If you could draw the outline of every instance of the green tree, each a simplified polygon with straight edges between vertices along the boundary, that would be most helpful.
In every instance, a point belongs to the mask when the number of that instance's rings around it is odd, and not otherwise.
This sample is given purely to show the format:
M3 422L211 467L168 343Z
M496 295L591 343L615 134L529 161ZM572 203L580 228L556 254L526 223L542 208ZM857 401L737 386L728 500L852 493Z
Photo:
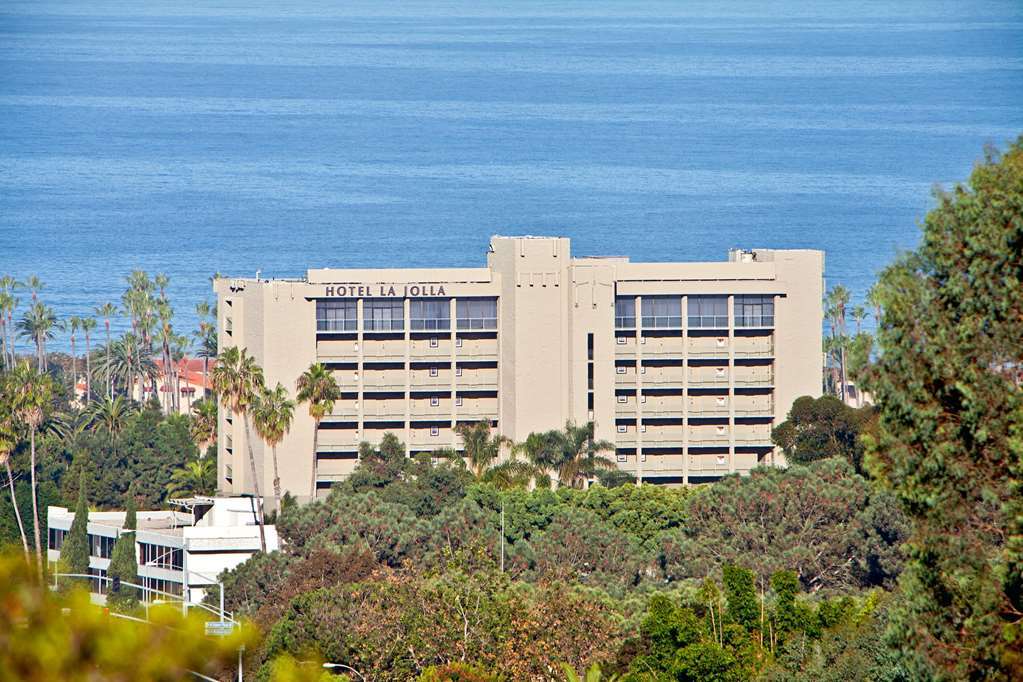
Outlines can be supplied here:
M759 628L760 614L761 610L756 591L754 575L752 571L738 566L726 564L722 568L723 579L727 608L727 615L729 620L740 625L749 632Z
M60 572L75 574L89 574L90 546L87 527L89 513L86 496L86 480L83 472L81 477L74 519L61 547L60 558Z
M17 326L21 336L33 342L36 346L37 366L37 371L42 372L47 369L46 341L54 338L55 330L59 328L59 323L53 309L36 300L29 310L25 312Z
M15 481L10 460L19 439L15 424L14 417L10 409L10 402L5 394L5 385L0 382L0 459L3 463L6 471L9 490L13 509L26 559L29 559L29 546L16 495Z
M111 349L110 326L110 318L117 314L118 310L114 304L108 302L100 306L97 306L94 311L97 317L103 318L104 322L106 341L105 349L106 357L105 367L106 379L105 393L108 398L112 398L111 367L110 353Z
M120 396L113 398L107 398L97 402L90 408L89 413L93 430L101 429L107 433L113 454L116 460L118 438L128 425L129 419L134 412L132 405Z
M122 583L138 583L138 569L135 538L135 532L137 525L136 504L134 486L130 486L125 499L126 514L123 528L114 545L108 570L108 577L114 582L108 595L108 604L122 611L131 610L137 603L136 588L120 584Z
M785 421L772 430L772 442L783 449L789 463L805 464L820 459L838 456L846 459L858 473L863 474L863 447L859 439L873 416L875 410L871 407L855 409L846 405L833 396L826 395L816 399L810 396L802 396L794 401Z
M590 479L597 475L597 471L615 469L616 465L600 452L614 451L615 445L609 441L595 440L593 422L580 426L568 422L560 435L562 455L558 465L559 482L563 485L570 485L574 487L587 487Z
M213 495L217 487L215 461L208 457L202 457L187 462L173 472L171 479L166 488L168 496L180 496Z
M868 441L868 466L895 492L914 524L907 546L908 561L900 583L903 597L892 610L891 632L915 678L1008 680L1023 679L1023 375L1023 255L1023 136L1002 157L992 151L974 169L968 183L935 195L937 205L925 218L921 245L882 272L875 293L883 310L877 334L877 358L864 378L879 407L879 434Z
M500 455L501 446L505 443L511 441L500 435L492 435L490 423L486 420L473 423L460 423L455 428L456 433L462 437L464 454L470 468L477 479L482 478L487 470Z
M263 515L263 506L259 489L259 478L252 446L249 413L252 406L264 384L263 370L245 350L232 346L223 350L211 375L211 380L216 392L234 414L240 414L243 418L245 437L248 451L254 494L261 500L257 508L260 533L261 551L266 552L266 544Z
M827 316L830 322L831 332L831 337L835 344L834 348L839 365L839 376L840 382L839 393L842 403L846 402L846 391L848 383L846 357L846 348L847 344L846 325L847 311L851 296L849 291L844 285L836 285L827 292L825 303Z
M271 447L274 476L273 482L274 492L274 509L279 509L281 494L277 455L277 447L290 429L294 413L295 402L288 397L287 389L278 382L273 389L263 386L258 392L251 408L255 430L263 441Z
M318 443L319 426L322 419L333 411L335 401L341 398L340 388L334 376L323 364L314 363L297 379L297 403L308 403L308 411L314 421L313 448L312 458L313 462L310 485L310 499L316 499L316 462Z
M43 556L44 546L41 540L41 528L38 507L37 463L36 452L36 435L48 412L52 405L54 390L53 382L50 377L32 370L26 361L8 375L8 398L14 414L29 429L30 443L30 469L34 530L34 542L39 578L43 578Z
M194 402L191 409L191 419L189 433L201 456L205 455L210 446L216 442L217 434L218 412L215 400L209 399L204 399Z

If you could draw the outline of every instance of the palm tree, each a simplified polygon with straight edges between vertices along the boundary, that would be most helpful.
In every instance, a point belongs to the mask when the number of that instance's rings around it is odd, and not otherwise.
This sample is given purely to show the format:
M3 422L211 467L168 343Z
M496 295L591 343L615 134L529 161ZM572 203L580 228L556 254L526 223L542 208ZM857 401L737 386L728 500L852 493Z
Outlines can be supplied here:
M68 326L70 333L70 340L73 372L71 398L73 401L76 397L77 387L77 359L75 346L77 332L81 327L82 318L78 316L70 316Z
M193 334L198 344L197 356L203 358L203 368L204 390L208 384L208 363L210 358L216 357L217 349L216 327L213 321L216 319L215 306L211 306L208 302L202 302L196 305L196 313L199 317L199 324L197 329Z
M577 426L569 421L561 434L563 451L563 458L558 470L560 483L585 488L598 469L611 470L616 468L615 463L598 453L606 451L614 451L615 445L608 441L594 439L594 427L592 421L583 426Z
M126 428L129 418L134 412L132 405L119 395L114 398L107 398L94 404L90 409L89 413L93 430L104 429L109 435L114 458L117 456L117 437Z
M489 421L480 421L475 423L459 423L454 430L462 437L464 454L466 460L477 479L482 478L485 472L500 455L501 445L511 441L500 434L492 435Z
M32 370L26 362L15 368L10 377L9 396L14 415L29 428L30 438L30 457L31 491L33 509L34 537L39 579L43 580L43 570L42 547L38 506L36 472L36 433L43 422L52 402L54 391L52 379L48 376Z
M561 464L564 457L563 439L560 432L555 430L544 432L534 432L529 434L525 441L514 446L514 453L523 453L528 461L547 478L548 484L553 478L553 472L557 470Z
M846 386L847 382L846 369L846 346L845 339L846 311L851 297L848 289L841 285L836 285L827 293L827 301L828 315L831 320L832 336L839 339L839 361L841 386L840 395L842 401L846 402Z
M156 310L159 321L159 327L158 331L160 336L164 383L165 391L164 408L165 414L170 414L172 410L176 409L174 391L174 369L171 355L171 343L174 336L172 324L173 311L170 305L165 299L161 298L156 305ZM162 292L165 285L166 276L157 275L157 280ZM161 277L164 281L161 285Z
M316 493L318 433L320 423L324 417L333 411L335 401L341 398L340 388L333 374L327 370L323 364L314 363L299 377L296 384L297 388L297 402L302 403L309 403L308 411L314 422L313 451L311 481L311 499L315 499Z
M38 298L38 293L44 289L44 285L40 278L35 275L32 275L27 278L23 284L23 286L31 291L32 299L33 303L37 302Z
M5 410L0 416L0 458L3 462L6 470L11 499L26 559L28 561L29 551L27 537L15 493L15 483L10 462L11 457L18 441L17 432L13 414ZM4 395L4 404L9 406L9 402Z
M87 406L91 400L91 381L92 377L91 364L91 332L97 327L97 322L94 318L88 317L86 318L80 318L80 324L85 336L86 351L85 355L86 367L86 389L85 393Z
M186 462L183 466L172 473L171 479L166 488L168 496L182 496L211 495L216 492L216 469L214 461L209 458L199 458Z
M59 328L59 323L53 310L37 300L32 306L22 317L18 323L19 334L24 338L31 340L36 345L37 365L37 371L43 371L47 369L47 365L45 353L45 341L54 338L54 329Z
M289 399L287 390L282 384L278 383L272 390L263 386L252 407L254 427L263 441L271 447L274 472L274 479L275 509L278 509L281 497L280 481L278 470L277 447L289 430L293 419L295 404L293 400Z
M17 306L18 300L14 295L15 290L21 285L12 277L8 275L0 278L0 340L2 347L3 367L8 370L14 366L13 327L13 313Z
M263 372L246 350L233 346L224 349L220 354L211 376L213 386L220 398L232 412L242 416L255 496L260 499L259 482L250 434L249 417L249 410L264 383ZM266 552L266 544L263 517L263 506L261 498L258 507L258 518L262 551Z
M538 480L545 480L549 486L550 481L545 472L527 461L515 460L513 451L512 458L488 469L483 474L481 480L486 483L490 483L499 489L506 490L518 488L523 489L530 489L536 486Z
M192 405L191 414L190 435L198 449L200 458L205 457L207 449L216 441L217 432L218 414L216 401L209 399L204 399L196 402Z
M107 367L106 374L106 392L108 398L112 397L112 386L110 372L110 351L111 347L110 328L110 318L118 313L118 308L111 303L107 302L101 306L97 306L94 311L97 316L103 318L104 322L106 338Z

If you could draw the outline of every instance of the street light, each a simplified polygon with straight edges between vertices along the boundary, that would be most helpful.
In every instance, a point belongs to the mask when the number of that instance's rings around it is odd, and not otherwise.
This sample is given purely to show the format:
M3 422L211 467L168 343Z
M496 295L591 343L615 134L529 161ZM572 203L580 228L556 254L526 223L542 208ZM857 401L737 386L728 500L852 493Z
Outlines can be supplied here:
M345 670L350 671L356 674L361 680L365 681L366 678L358 671L351 667L344 664L338 663L326 662L322 664L322 667L328 669L332 669L336 668Z

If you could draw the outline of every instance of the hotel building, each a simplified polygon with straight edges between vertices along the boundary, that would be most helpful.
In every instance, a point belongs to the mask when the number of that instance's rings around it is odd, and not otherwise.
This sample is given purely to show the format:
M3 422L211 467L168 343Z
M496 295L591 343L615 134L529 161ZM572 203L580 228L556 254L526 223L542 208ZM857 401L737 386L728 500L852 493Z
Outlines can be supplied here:
M303 404L297 407L292 429L278 448L281 485L302 500L324 492L355 469L359 442L378 443L385 433L394 432L413 453L460 447L456 424L486 420L501 434L520 442L531 432L560 428L568 421L594 423L596 435L617 445L607 456L645 482L675 484L702 482L778 460L769 436L773 425L782 421L795 397L822 393L823 252L810 250L733 250L723 263L632 263L625 257L571 257L569 238L492 237L485 267L421 269L311 269L303 279L217 279L220 348L243 346L264 369L267 384L283 383L294 395L296 378L314 362L323 363L336 377L343 395L320 426L314 455L314 423ZM242 420L222 408L218 448L219 485L228 495L253 492ZM270 452L253 433L252 441L261 493L273 479Z

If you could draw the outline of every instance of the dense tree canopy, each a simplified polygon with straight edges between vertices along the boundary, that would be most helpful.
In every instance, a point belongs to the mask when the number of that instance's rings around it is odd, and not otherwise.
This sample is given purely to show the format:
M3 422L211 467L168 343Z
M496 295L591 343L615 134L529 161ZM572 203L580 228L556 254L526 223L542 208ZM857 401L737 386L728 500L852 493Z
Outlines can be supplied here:
M1023 137L1001 157L992 151L973 171L968 184L936 194L937 206L925 219L921 246L882 272L875 294L883 310L877 335L876 361L864 374L864 384L878 402L880 432L870 443L868 456L874 473L890 485L913 519L913 530L908 547L909 562L901 583L903 596L893 614L892 634L920 677L1023 679L1023 449L1023 181Z

